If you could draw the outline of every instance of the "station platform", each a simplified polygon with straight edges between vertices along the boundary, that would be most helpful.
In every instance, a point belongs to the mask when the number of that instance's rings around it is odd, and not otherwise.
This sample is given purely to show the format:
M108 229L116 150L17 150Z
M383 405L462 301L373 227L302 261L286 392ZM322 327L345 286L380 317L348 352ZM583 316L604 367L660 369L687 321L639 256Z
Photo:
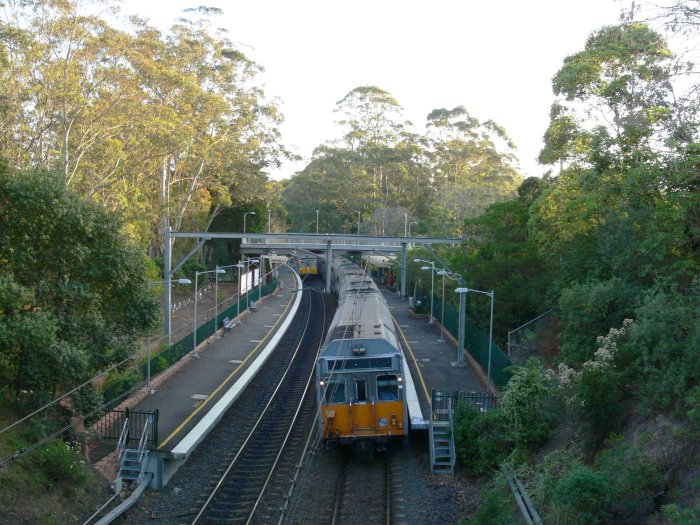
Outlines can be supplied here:
M412 315L407 298L400 298L396 293L386 289L381 290L387 302L391 313L399 327L399 340L404 350L406 362L410 373L410 380L407 376L407 399L412 427L418 430L428 428L430 416L430 399L432 390L485 391L485 386L480 382L468 363L456 367L457 357L456 342L448 336L441 342L438 321L432 324L422 316ZM411 400L411 387L408 382L412 381L419 408Z
M162 460L185 460L216 424L231 405L239 396L283 336L300 303L302 283L297 274L285 266L279 266L278 273L279 286L276 291L257 302L255 311L242 313L238 324L223 334L221 330L197 346L196 353L192 352L183 358L184 362L178 371L164 380L154 380L155 392L144 397L134 408L138 410L148 410L159 409L159 441L155 456ZM158 487L164 485L179 465L165 466L166 470L155 483ZM163 471L163 464L157 467Z

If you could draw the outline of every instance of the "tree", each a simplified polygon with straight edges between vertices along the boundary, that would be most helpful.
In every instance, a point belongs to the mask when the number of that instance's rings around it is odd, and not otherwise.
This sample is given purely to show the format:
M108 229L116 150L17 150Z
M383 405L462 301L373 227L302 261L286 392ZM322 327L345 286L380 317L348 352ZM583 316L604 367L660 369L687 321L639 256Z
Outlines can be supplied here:
M442 235L457 235L461 233L464 219L478 216L492 203L514 197L516 188L522 180L515 166L517 160L514 154L514 146L501 126L490 120L483 123L471 116L462 105L451 110L441 109L433 110L427 117L429 130L431 158L435 191L431 208L435 214L434 223L443 225Z
M135 335L156 323L157 305L147 286L147 261L125 241L120 220L97 205L71 192L61 174L41 172L9 172L4 166L0 171L0 226L3 232L0 249L0 359L5 364L2 387L12 387L15 391L32 390L39 396L71 386L108 364L122 359L131 352Z

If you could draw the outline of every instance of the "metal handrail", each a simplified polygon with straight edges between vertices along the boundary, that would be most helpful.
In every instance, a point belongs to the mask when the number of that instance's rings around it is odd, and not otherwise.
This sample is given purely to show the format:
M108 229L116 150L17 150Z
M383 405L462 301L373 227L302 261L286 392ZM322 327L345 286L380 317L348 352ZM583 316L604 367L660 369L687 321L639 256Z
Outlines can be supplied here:
M152 424L152 416L149 416L147 424L144 426L141 437L139 442L138 451L138 461L141 462L145 453L146 447L148 440L148 436L150 432L150 428Z
M117 460L121 461L125 451L127 445L127 441L129 429L129 418L126 418L124 424L120 437L117 444L117 452L118 450Z

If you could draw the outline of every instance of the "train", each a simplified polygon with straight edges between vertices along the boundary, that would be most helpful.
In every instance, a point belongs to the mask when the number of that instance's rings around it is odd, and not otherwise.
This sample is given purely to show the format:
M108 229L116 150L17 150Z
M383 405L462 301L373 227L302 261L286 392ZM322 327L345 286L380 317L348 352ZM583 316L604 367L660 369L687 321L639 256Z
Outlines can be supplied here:
M316 256L310 255L295 255L293 258L296 268L301 277L314 276L318 275L318 260Z
M408 412L404 384L404 357L388 305L377 285L362 268L347 258L335 256L328 265L324 257L318 260L319 275L325 278L327 272L331 272L331 288L338 298L337 309L317 357L316 368L319 431L325 444L349 446L360 456L371 457L375 451L385 450L390 443L408 435Z

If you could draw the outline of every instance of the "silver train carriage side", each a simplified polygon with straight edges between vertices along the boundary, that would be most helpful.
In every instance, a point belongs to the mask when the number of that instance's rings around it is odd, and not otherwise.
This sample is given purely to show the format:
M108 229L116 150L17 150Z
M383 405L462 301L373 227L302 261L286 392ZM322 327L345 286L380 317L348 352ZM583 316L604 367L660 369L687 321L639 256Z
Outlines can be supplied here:
M404 360L391 315L385 299L372 279L358 266L346 258L334 257L330 266L332 291L338 296L338 306L316 364L318 411L318 425L326 444L335 443L350 445L359 454L372 454L375 449L383 450L392 439L408 434L408 417L403 380ZM319 272L324 276L328 268L324 258L319 263Z

